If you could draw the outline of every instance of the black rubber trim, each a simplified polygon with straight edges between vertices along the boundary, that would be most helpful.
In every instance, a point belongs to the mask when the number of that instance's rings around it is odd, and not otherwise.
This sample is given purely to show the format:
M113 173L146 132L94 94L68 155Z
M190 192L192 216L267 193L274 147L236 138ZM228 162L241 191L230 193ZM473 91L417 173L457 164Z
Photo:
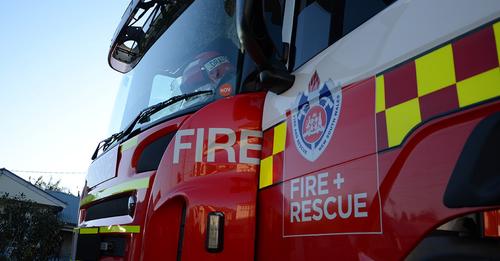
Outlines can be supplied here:
M177 261L181 261L182 260L182 256L183 244L185 227L186 219L186 205L184 204L182 209L181 220L180 228L179 232L177 254Z
M129 195L107 200L88 207L86 213L85 217L85 221L88 221L103 218L112 217L116 216L129 215L128 203Z
M143 172L155 170L157 169L160 163L162 157L168 145L174 136L176 132L171 132L164 136L159 138L148 145L145 148L142 152L137 163L137 172Z
M450 208L473 207L500 205L500 157L500 112L496 112L480 122L471 133L466 143L456 164L446 189L443 200L444 204Z

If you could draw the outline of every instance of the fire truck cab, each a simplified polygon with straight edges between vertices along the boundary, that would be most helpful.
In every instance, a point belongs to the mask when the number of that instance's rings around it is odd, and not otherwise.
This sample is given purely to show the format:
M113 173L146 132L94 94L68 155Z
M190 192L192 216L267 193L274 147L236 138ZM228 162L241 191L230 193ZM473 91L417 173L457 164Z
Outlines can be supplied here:
M111 67L124 74L114 109L109 138L100 142L92 158L80 204L79 226L76 230L75 260L481 260L500 259L500 90L500 2L495 0L474 1L462 0L219 0L132 0L114 36L108 58Z

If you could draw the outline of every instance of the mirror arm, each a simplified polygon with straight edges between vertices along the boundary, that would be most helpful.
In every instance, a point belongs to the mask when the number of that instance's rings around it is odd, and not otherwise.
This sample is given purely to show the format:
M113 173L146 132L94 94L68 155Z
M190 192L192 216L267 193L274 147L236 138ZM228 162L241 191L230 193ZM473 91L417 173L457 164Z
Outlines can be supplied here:
M265 70L259 73L259 80L263 88L275 93L280 94L289 89L293 84L296 77L285 70L277 70Z

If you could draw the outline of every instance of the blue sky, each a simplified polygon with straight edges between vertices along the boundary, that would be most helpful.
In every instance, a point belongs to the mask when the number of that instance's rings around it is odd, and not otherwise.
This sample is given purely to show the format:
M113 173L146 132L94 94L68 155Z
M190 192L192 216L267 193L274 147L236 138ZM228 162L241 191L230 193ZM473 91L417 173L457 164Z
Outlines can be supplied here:
M12 170L29 170L53 172L85 172L90 164L90 157L97 143L106 137L112 110L121 74L112 70L107 63L107 54L111 39L124 11L128 5L129 0L73 0L69 1L53 0L26 0L2 2L2 16L0 16L0 94L0 166ZM63 185L71 189L74 193L84 185L84 174L52 174L54 180L61 179ZM25 178L29 176L36 177L40 174L15 172ZM43 174L48 179L51 175Z

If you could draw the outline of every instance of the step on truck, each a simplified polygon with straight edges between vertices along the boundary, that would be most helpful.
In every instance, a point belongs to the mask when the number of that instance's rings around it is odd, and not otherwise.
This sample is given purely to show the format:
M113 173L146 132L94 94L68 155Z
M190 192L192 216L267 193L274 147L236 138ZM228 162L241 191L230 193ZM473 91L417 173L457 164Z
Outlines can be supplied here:
M126 10L113 38L108 57L109 65L123 75L112 118L110 136L97 146L81 198L74 255L77 260L500 260L500 0L432 0L133 0Z

